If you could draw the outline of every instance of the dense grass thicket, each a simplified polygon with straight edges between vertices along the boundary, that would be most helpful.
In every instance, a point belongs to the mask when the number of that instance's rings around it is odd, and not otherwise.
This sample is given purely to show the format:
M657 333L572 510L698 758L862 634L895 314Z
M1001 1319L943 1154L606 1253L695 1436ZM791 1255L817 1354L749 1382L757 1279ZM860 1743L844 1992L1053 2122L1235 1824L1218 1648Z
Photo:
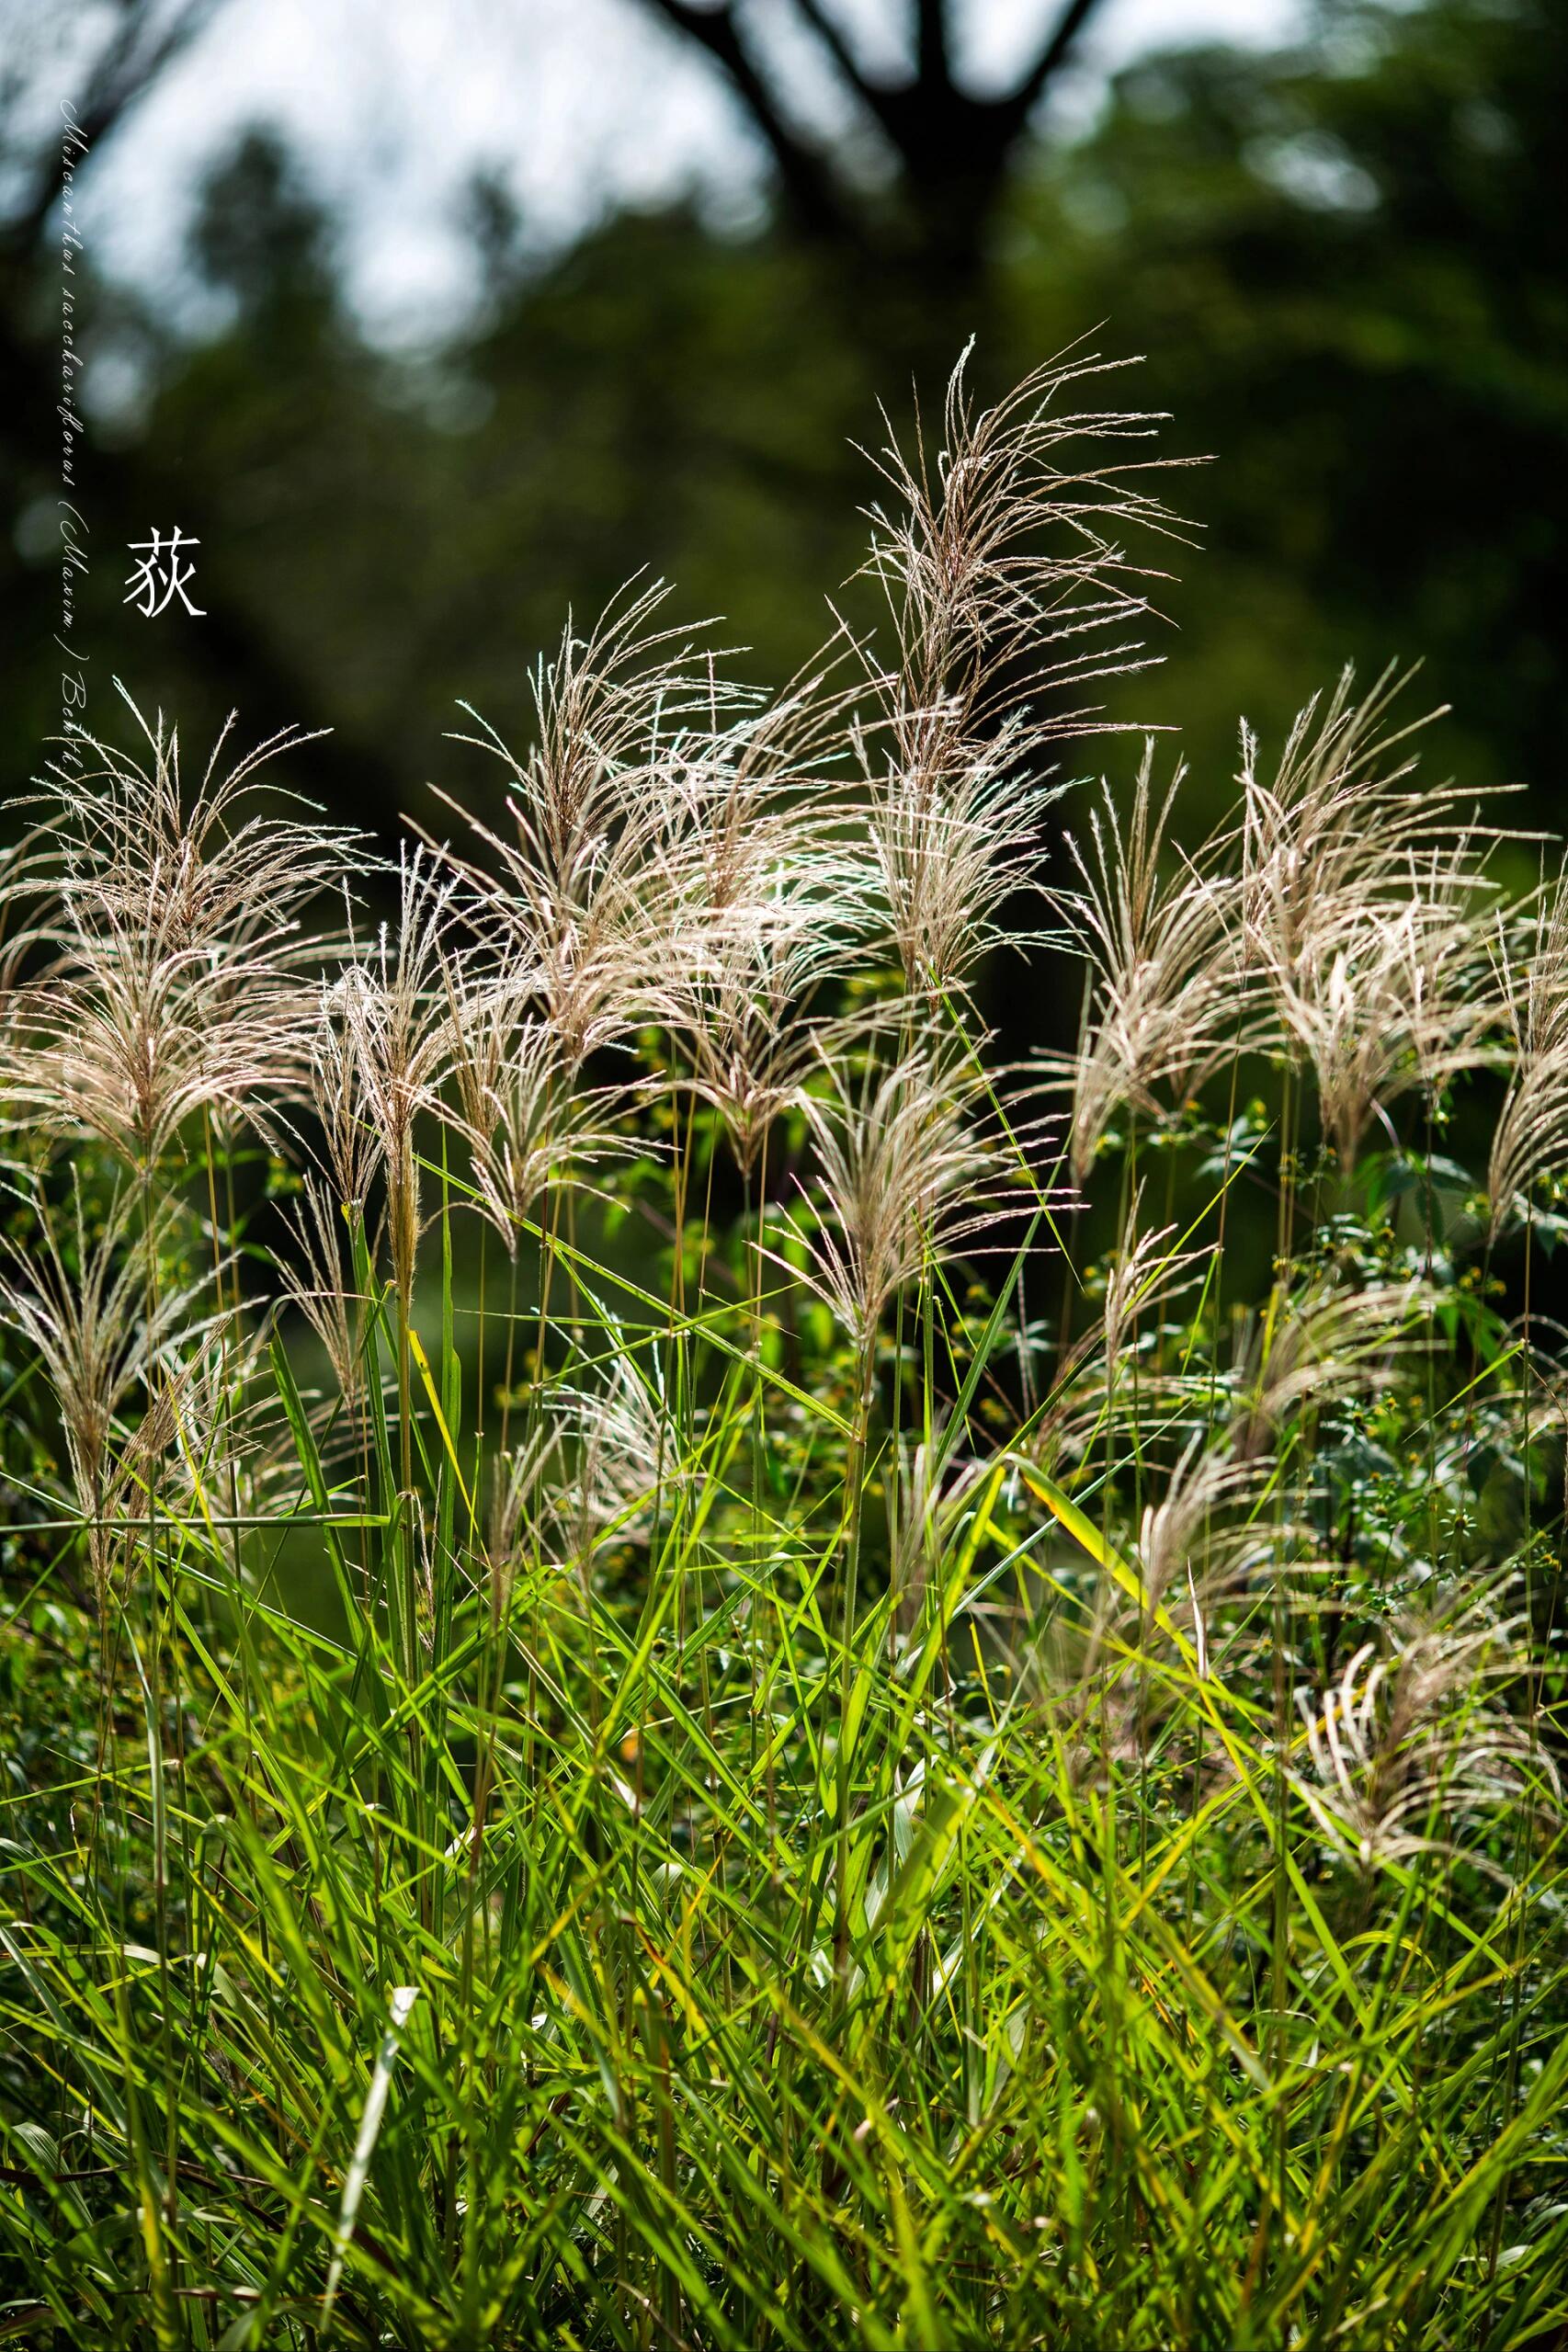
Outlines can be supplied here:
M1096 409L1089 365L1064 361L984 413L953 381L938 451L887 452L869 562L888 599L883 642L838 637L782 698L749 694L713 639L635 591L534 673L532 736L513 745L476 718L452 764L504 763L506 817L408 843L383 928L365 849L287 798L287 741L188 773L161 721L131 751L68 744L4 877L4 1817L0 1821L0 2336L53 2346L800 2347L1547 2346L1568 2326L1568 1864L1560 1780L1563 1354L1547 1288L1568 1142L1568 897L1494 808L1421 779L1395 680L1329 693L1274 747L1244 734L1233 822L1185 850L1172 754L1107 735L1080 785L1098 677L1135 662L1151 566L1180 534L1154 496L1145 419ZM975 1008L1062 968L1062 940L1082 953L1077 1051L1007 1068Z

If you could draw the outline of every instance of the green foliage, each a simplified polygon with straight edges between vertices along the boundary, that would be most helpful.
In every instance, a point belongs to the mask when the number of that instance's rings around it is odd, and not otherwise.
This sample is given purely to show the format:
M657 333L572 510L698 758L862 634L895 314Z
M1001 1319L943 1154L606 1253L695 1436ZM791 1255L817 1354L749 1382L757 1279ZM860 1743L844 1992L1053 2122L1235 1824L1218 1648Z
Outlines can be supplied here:
M963 977L998 937L1075 679L1136 605L1118 541L1162 516L1089 457L1071 367L977 413L954 378L941 466L900 461L874 548L892 644L844 690L841 643L781 701L749 696L651 598L619 606L536 671L531 736L506 764L512 828L403 859L400 921L367 949L317 928L358 849L258 791L256 756L187 784L166 733L59 785L42 832L11 867L4 1077L17 1217L0 1288L7 1383L0 2265L10 2332L39 2346L1532 2346L1568 2317L1568 1863L1560 1784L1562 1358L1540 1301L1536 1224L1564 1157L1568 917L1560 890L1500 903L1457 794L1415 781L1389 681L1305 711L1275 766L1248 752L1242 821L1164 860L1148 760L1127 807L1107 799L1053 903L1089 959L1089 1002L1058 1129L991 1051ZM1248 1192L1274 1231L1267 1263L1234 1246Z
M1016 223L1000 265L1011 332L1108 316L1127 346L1150 352L1154 401L1191 425L1221 460L1187 494L1211 537L1199 596L1171 607L1184 631L1183 657L1165 710L1216 767L1207 808L1217 815L1230 713L1293 707L1307 682L1346 658L1429 659L1458 717L1450 757L1476 780L1529 780L1546 823L1557 822L1555 720L1568 381L1562 211L1546 187L1568 66L1560 17L1535 0L1440 0L1412 9L1331 0L1297 51L1268 57L1216 48L1141 62L1119 78L1105 115L1084 142L1049 149L1015 200Z

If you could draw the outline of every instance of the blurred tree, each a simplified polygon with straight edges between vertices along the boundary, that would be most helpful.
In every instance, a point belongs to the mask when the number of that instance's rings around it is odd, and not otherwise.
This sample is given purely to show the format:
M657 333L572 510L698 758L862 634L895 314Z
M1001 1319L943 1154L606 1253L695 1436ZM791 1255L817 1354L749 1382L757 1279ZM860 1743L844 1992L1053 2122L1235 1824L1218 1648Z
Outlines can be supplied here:
M331 233L326 214L299 180L289 153L275 135L256 127L244 132L232 155L209 175L188 242L189 258L198 275L210 287L227 295L251 327L284 324L290 312L301 313L307 325L318 323L335 296Z
M892 169L870 179L802 126L767 47L748 36L747 13L729 0L643 0L643 5L713 60L769 151L788 212L814 239L917 270L924 288L948 301L974 286L989 259L990 232L1032 121L1100 0L1066 0L1007 89L986 93L965 86L954 66L960 11L956 0L892 0L890 7L907 61L905 71L892 76L864 63L857 38L828 0L790 0L792 26L816 47L862 131L870 131L879 163Z
M40 564L60 562L57 520L61 399L81 407L85 369L96 354L135 352L136 372L176 381L187 355L172 342L165 323L97 283L83 250L70 254L78 365L61 381L61 202L72 174L125 130L160 78L212 16L221 0L113 0L86 28L73 14L11 0L0 12L6 63L0 76L0 489L21 538L0 540L0 688L30 764L62 722L55 597L40 596ZM123 665L149 706L165 700L201 724L237 706L262 730L288 720L324 726L331 709L315 699L312 666L286 660L267 612L236 590L202 527L214 485L200 479L179 445L154 432L97 431L86 437L82 503L90 536L77 607L96 649L87 725L114 728L109 676ZM310 224L279 160L274 176L275 218L267 225L266 156L253 145L234 160L227 206L218 187L208 267L213 282L293 278L298 333L293 350L274 347L273 366L291 360L301 381L311 377L335 298L324 266L324 224ZM128 545L176 520L204 545L199 646L130 628L119 606ZM309 756L319 789L349 809L385 802L389 774L374 743L351 744L340 735L320 741Z
M750 669L778 679L817 642L827 593L857 561L871 477L847 443L877 438L876 397L903 388L880 313L846 294L841 254L777 223L750 238L716 237L687 210L615 219L551 266L526 265L505 185L476 187L468 211L489 295L471 331L444 348L392 358L366 348L336 283L333 231L276 142L253 138L212 176L191 243L190 271L218 299L195 346L119 294L91 289L95 353L133 352L142 399L94 426L94 534L123 540L172 519L201 535L205 622L182 634L121 613L111 551L94 574L95 682L112 665L199 727L234 700L255 731L291 717L336 728L304 775L344 812L372 823L458 760L439 737L459 694L514 731L526 722L528 665L572 605L583 616L643 564L677 581L683 611L722 611ZM1395 8L1336 0L1310 43L1276 55L1213 50L1149 62L1120 77L1091 131L1018 165L994 220L980 379L991 390L1101 318L1105 348L1152 355L1121 392L1176 414L1175 444L1216 449L1221 462L1174 485L1210 545L1160 600L1185 632L1172 670L1114 697L1119 716L1180 720L1212 804L1226 793L1237 710L1273 728L1346 653L1429 655L1433 687L1459 706L1448 756L1480 780L1532 776L1553 815L1568 469L1568 301L1554 140L1568 86L1568 28L1548 0L1442 0ZM46 546L0 542L0 692L30 762L54 692ZM20 510L54 494L53 267L40 264L7 297L32 369L0 427L0 458ZM933 374L965 341L975 305L932 293L925 315Z
M1160 697L1213 744L1222 710L1265 717L1353 652L1367 661L1426 656L1432 693L1455 706L1446 750L1480 780L1529 779L1542 817L1562 822L1558 710L1568 600L1568 209L1561 202L1561 126L1568 112L1568 22L1553 0L1433 0L1418 8L1336 0L1309 44L1271 57L1218 49L1151 59L1119 77L1098 127L1068 153L1047 150L1013 208L1001 263L1011 335L1018 343L1108 315L1118 345L1149 352L1143 385L1220 462L1184 486L1185 503L1207 521L1212 553L1192 567L1183 659Z

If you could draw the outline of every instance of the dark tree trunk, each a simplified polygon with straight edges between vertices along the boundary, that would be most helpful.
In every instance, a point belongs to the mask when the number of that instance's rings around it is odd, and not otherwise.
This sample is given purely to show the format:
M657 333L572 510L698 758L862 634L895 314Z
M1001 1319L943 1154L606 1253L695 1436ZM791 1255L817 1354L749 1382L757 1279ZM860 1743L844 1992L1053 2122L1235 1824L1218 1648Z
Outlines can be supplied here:
M749 49L731 0L709 6L697 0L644 0L645 6L711 57L767 144L775 165L784 214L812 240L879 258L882 268L917 276L937 300L961 300L977 287L986 270L992 230L1015 156L1039 102L1066 62L1097 0L1067 0L1050 34L1010 90L983 97L965 89L954 77L950 40L952 0L914 0L914 73L897 84L876 79L863 69L828 0L792 0L797 19L815 40L860 112L875 125L896 166L896 185L891 209L854 190L824 146L793 120L761 62Z

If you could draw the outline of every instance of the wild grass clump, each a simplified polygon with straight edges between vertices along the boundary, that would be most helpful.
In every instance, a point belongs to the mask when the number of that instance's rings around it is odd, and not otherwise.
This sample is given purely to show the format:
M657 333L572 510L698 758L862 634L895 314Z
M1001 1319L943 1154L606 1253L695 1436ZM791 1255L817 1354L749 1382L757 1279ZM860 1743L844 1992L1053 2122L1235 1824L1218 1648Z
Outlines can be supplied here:
M782 696L754 695L656 589L632 592L534 672L527 738L470 727L503 789L384 871L279 790L287 737L189 781L163 723L51 780L4 877L6 1690L0 2332L38 2346L580 2347L1547 2346L1568 2326L1568 1983L1560 1624L1564 1357L1548 1289L1568 1126L1568 908L1560 881L1456 788L1423 781L1394 678L1313 704L1274 756L1246 733L1233 815L1194 846L1155 759L1062 802L1061 746L1099 725L1094 681L1136 661L1150 558L1177 529L1152 493L1147 419L1075 408L1094 369L1065 360L983 412L954 376L939 452L888 453L869 568L889 608L883 640L841 632ZM1078 1043L1008 1067L981 1006L1061 970L1063 940L1084 958Z

